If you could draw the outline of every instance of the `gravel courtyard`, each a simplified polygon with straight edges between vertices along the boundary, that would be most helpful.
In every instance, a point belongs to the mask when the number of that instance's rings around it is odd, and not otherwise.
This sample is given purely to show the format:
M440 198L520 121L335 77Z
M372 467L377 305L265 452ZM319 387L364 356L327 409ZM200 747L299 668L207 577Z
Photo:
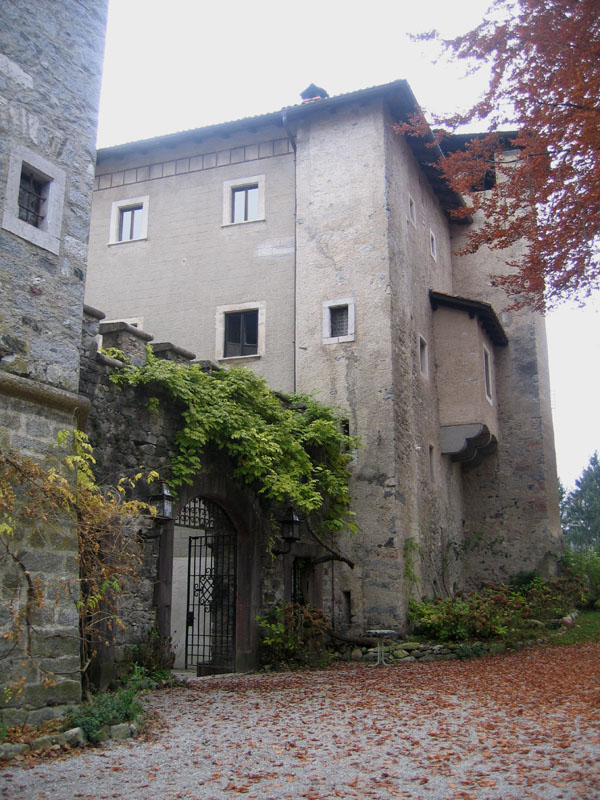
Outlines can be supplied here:
M220 676L195 680L189 686L147 694L145 705L159 716L151 737L84 750L66 759L11 763L0 771L0 797L12 800L103 800L123 798L130 800L220 800L241 797L269 800L323 800L330 798L409 798L413 800L596 800L600 794L600 643L563 647L537 647L516 653L465 662L452 661L392 666L342 665L314 672Z

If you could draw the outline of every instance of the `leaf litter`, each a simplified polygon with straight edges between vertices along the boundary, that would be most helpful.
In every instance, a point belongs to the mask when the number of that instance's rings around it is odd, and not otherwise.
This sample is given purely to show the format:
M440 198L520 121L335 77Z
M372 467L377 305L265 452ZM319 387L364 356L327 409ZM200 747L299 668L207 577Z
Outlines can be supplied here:
M451 661L381 667L347 664L310 672L221 676L194 680L185 686L147 694L144 704L162 720L151 740L105 744L101 750L87 749L67 760L39 762L14 761L0 775L0 798L19 800L48 796L55 800L118 798L135 800L225 800L240 797L259 800L324 800L335 797L381 800L592 800L600 797L600 642L566 647L541 647L465 662Z

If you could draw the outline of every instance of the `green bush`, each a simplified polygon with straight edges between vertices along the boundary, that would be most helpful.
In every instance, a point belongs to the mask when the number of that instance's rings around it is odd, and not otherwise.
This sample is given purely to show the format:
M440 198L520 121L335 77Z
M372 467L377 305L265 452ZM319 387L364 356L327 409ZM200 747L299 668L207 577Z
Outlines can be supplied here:
M593 549L579 551L567 550L564 557L565 564L568 573L574 581L578 582L580 587L579 607L600 608L600 552Z
M8 734L8 729L4 722L0 719L0 743L1 743L7 738Z
M480 592L465 596L460 594L444 600L411 601L409 608L410 619L418 631L440 641L464 641L468 639L499 639L504 642L527 637L540 623L546 624L559 617L563 616L574 608L580 593L579 583L570 579L548 582L539 577L530 576L527 581L520 582L520 588L504 585L487 587Z
M137 699L134 688L125 688L112 693L97 694L90 702L84 704L68 715L67 722L68 727L81 727L90 742L97 743L101 738L103 727L133 720L142 711L142 707Z
M287 667L327 662L328 656L324 641L326 631L329 626L329 620L321 610L294 603L279 603L264 616L257 617L262 634L260 657L261 664L266 667Z

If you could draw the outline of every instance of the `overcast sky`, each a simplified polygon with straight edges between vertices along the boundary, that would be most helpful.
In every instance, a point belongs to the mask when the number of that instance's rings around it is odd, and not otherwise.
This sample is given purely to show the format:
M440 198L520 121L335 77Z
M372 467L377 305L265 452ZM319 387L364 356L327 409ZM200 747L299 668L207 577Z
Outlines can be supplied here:
M313 81L333 95L405 78L409 82L420 104L427 110L446 112L465 107L485 85L485 74L464 78L464 65L434 62L438 54L434 45L412 42L407 35L437 27L445 37L464 32L478 23L487 7L487 0L372 0L368 3L351 0L305 0L291 5L269 0L231 0L211 3L195 0L110 0L98 138L101 147L274 111L299 102L299 93ZM585 310L563 309L548 318L553 405L559 474L566 485L572 485L600 444L599 394L600 298Z

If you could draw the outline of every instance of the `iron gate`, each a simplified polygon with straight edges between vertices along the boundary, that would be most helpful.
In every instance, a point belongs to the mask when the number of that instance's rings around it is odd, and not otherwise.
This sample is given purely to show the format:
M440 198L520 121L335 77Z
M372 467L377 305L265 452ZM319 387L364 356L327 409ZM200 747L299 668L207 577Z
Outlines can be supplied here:
M185 527L201 529L203 534L189 537L188 552L188 572L185 669L195 666L198 675L220 672L232 672L235 668L236 552L236 532L224 511L214 503L196 497L182 509L176 524Z

